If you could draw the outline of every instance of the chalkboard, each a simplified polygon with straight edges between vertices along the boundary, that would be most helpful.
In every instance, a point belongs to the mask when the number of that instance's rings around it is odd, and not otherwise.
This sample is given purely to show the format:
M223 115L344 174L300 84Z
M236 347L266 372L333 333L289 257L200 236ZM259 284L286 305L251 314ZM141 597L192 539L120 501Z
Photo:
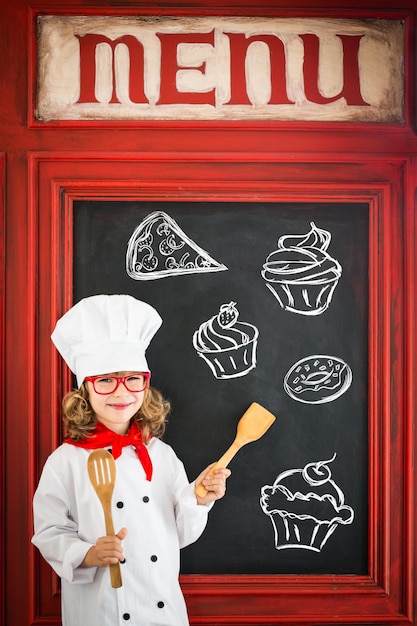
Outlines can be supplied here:
M74 302L93 293L126 293L153 304L164 320L147 353L155 385L172 401L172 412L165 437L183 461L191 480L206 466L220 457L234 439L237 421L254 400L275 414L278 419L262 439L244 447L233 460L226 498L216 503L200 541L182 551L182 573L207 574L367 574L368 480L368 205L361 203L182 202L79 201L74 203ZM214 349L212 335L219 326L224 336ZM233 354L223 346L232 334ZM336 522L326 526L325 518Z

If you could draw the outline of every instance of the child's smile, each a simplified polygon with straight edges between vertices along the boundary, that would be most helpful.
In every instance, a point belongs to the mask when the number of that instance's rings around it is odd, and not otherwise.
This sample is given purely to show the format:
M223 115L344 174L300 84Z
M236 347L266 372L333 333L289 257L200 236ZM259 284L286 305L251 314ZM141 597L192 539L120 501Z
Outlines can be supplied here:
M89 400L93 410L96 415L98 420L111 430L119 434L126 434L129 427L131 418L138 412L143 402L145 391L137 392L129 392L124 385L121 383L113 393L106 395L96 393L92 383L88 381L86 382L89 394Z
M109 407L110 406L117 410L122 410L127 408L132 405L129 403L109 403Z

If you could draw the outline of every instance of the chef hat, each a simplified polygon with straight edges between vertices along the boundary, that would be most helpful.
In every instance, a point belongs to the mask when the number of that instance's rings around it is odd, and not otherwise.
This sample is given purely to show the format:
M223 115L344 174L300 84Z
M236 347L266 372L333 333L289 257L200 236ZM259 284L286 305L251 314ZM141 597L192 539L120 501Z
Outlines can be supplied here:
M152 338L162 324L162 319L153 307L128 295L96 295L81 300L59 319L51 336L52 341L71 370L76 376L79 387L87 376L123 371L150 371L145 356L145 352Z

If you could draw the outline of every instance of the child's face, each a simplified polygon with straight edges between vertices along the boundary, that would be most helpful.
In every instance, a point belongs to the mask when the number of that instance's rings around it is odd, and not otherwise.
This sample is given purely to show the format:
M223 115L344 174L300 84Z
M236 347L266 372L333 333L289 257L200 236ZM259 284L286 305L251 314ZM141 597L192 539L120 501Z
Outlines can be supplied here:
M88 381L86 383L89 396L89 400L92 408L97 417L98 421L102 422L107 428L119 434L126 434L129 427L130 420L137 412L140 408L143 402L145 391L137 392L130 392L121 382L113 393L106 395L99 394L95 392L92 382ZM123 376L135 374L135 372L118 372L107 375L118 376Z

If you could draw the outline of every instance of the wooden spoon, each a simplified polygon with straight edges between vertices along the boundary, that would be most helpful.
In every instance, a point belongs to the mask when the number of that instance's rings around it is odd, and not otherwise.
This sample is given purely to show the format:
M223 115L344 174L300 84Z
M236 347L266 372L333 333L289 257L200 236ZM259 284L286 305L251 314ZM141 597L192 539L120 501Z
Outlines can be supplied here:
M101 502L105 519L106 536L115 535L111 509L111 502L114 488L116 473L116 468L114 458L107 450L101 449L92 451L88 458L87 468L90 480ZM120 563L109 564L110 570L111 584L114 589L122 586L122 580L120 567Z
M207 476L213 475L215 470L221 468L226 468L232 459L241 447L260 438L266 432L276 419L274 415L257 403L253 402L248 408L239 421L237 428L237 433L233 443L208 473ZM203 484L199 483L195 488L195 495L203 497L207 494L207 490Z

